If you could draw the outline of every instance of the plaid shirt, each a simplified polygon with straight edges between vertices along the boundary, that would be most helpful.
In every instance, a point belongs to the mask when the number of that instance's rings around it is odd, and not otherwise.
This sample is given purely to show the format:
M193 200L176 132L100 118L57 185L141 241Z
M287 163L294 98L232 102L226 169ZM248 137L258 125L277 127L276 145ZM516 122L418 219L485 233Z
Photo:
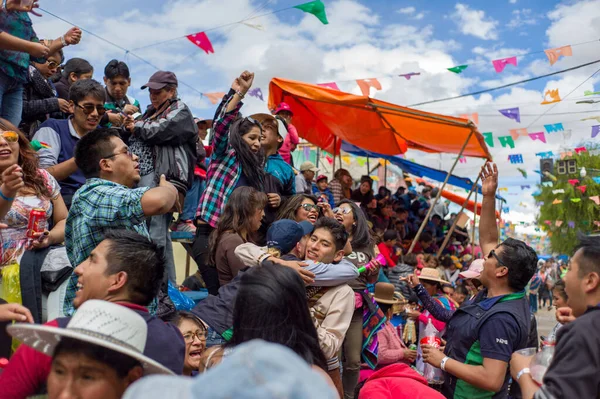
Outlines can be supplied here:
M149 237L149 233L145 222L145 217L141 203L142 196L149 188L130 189L122 185L106 180L98 178L91 178L75 193L65 226L65 241L68 258L74 268L86 260L93 250L104 238L104 229L115 228L127 228L133 230L142 235ZM74 311L73 302L77 288L78 277L74 272L69 281L67 288L64 305L64 313L71 316Z
M345 198L342 187L341 183L336 179L333 180L328 183L328 188L330 189L333 196L334 204L337 205L341 200Z
M229 197L235 188L242 172L236 153L229 143L229 129L231 124L236 118L242 105L241 101L230 113L223 113L235 92L230 91L223 99L219 107L213 126L212 146L213 150L210 164L208 168L206 189L203 193L196 213L196 217L201 219L213 227L215 227Z

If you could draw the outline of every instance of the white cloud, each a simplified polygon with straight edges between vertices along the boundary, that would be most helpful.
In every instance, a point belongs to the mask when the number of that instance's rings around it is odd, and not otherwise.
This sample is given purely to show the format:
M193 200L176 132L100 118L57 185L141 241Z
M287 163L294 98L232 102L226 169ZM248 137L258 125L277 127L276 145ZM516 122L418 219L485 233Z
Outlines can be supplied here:
M415 20L422 20L424 18L425 14L426 13L421 12L417 14L414 17Z
M455 21L461 32L466 35L471 35L484 40L496 40L498 36L496 29L499 22L490 17L486 18L485 11L472 9L465 4L457 3L455 6L455 12L451 15L456 19Z
M522 10L517 9L512 11L512 18L510 22L506 26L511 29L515 29L518 28L537 24L537 18L533 14L531 9L520 9Z
M517 0L509 0L509 3L512 4L516 4L517 2Z
M409 7L402 8L396 11L399 13L402 14L414 14L416 10L416 8L411 6Z

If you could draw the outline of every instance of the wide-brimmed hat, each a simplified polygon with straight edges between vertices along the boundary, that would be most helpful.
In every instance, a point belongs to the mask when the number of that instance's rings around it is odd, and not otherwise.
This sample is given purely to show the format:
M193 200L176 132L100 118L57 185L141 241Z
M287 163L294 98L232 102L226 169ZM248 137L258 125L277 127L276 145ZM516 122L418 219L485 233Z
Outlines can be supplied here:
M442 284L446 283L448 281L446 281L441 278L439 273L437 269L433 268L424 267L421 271L421 275L420 273L419 278L421 280L438 282Z
M472 278L478 279L480 276L483 269L484 260L482 259L477 259L473 261L468 269L460 273L459 272L459 277L467 279L474 279Z
M378 302L391 305L396 304L400 302L400 300L394 296L395 286L390 283L380 282L375 285L374 300Z
M168 71L156 71L150 78L148 82L141 87L141 90L148 88L155 90L159 90L170 84L177 86L178 82L176 75L172 72Z
M146 374L174 374L170 370L143 354L147 337L147 323L140 315L125 307L114 303L98 300L88 300L82 304L65 328L54 327L42 325L19 323L7 327L8 333L26 345L49 356L53 356L54 350L63 337L69 338L100 346L131 357L139 361L142 365Z

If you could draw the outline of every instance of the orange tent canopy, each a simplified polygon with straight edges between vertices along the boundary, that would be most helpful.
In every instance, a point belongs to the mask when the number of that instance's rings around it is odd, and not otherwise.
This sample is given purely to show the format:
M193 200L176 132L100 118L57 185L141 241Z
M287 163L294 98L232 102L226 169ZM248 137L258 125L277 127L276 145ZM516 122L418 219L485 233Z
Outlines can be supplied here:
M449 153L458 154L469 136L473 132L463 153L464 156L468 156L492 159L483 137L472 122L460 118L435 114L396 105L364 96L359 96L316 85L278 78L273 78L270 83L269 108L274 110L281 101L289 104L294 114L293 122L302 138L333 154L339 154L342 139L362 149L382 154L395 155L406 152L408 148L433 153Z

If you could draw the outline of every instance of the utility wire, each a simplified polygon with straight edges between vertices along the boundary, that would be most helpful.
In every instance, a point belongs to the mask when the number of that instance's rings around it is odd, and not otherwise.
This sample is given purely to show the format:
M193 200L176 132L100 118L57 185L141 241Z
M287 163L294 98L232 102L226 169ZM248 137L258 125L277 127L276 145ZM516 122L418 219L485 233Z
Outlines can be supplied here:
M409 107L421 106L426 104L437 103L452 100L491 92L509 87L529 82L556 75L575 70L591 65L595 64L600 63L600 60L594 61L566 69L543 75L511 83L488 89L478 91L456 96L433 100L409 105Z

